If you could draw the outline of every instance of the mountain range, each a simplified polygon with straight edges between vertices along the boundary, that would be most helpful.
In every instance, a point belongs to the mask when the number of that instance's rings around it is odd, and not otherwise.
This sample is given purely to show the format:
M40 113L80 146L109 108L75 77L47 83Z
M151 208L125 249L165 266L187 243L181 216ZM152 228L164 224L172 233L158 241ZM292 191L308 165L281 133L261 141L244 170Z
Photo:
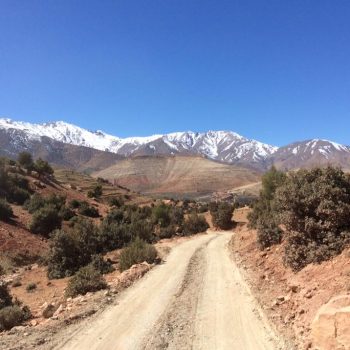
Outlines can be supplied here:
M62 121L39 124L34 124L3 118L0 122L0 138L1 154L14 158L20 151L27 150L35 156L41 156L56 164L74 167L79 170L101 170L121 159L140 156L192 156L200 156L219 162L251 168L262 171L274 164L279 168L286 169L292 169L331 164L350 169L350 147L326 140L316 139L297 142L281 147L270 145L244 137L232 131L210 131L202 133L188 131L142 137L134 137L122 138L108 134L102 131L90 131Z

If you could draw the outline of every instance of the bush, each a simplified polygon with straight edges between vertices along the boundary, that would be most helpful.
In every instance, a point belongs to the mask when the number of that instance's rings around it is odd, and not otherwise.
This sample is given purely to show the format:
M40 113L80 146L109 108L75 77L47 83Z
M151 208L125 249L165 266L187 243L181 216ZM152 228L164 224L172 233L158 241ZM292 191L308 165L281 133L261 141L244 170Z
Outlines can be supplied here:
M32 292L37 289L37 284L32 282L33 283L29 283L26 287L26 291L28 292Z
M84 295L89 292L94 292L103 289L107 288L107 284L100 272L91 265L83 267L69 280L68 285L66 291L66 296L70 297L74 297L80 294Z
M145 261L149 263L153 263L157 257L157 253L156 248L137 237L129 246L123 249L120 255L120 259L119 266L120 270L123 271L131 267L132 265L140 263Z
M18 156L17 160L20 166L21 166L27 170L31 171L34 167L34 164L32 156L29 152L22 152L18 154Z
M277 226L271 225L273 226L267 227L269 226L264 226L260 228L258 228L257 235L257 239L259 247L263 250L264 249L273 245L281 243L283 233L281 229Z
M7 198L9 202L15 203L19 205L23 205L30 197L30 193L26 190L19 187L11 187L6 198Z
M155 224L159 224L161 227L165 227L169 225L171 221L170 216L170 211L168 206L162 203L162 204L159 205L153 208L153 221Z
M8 288L6 284L2 282L1 284L0 282L0 309L5 308L3 307L11 306L12 304L12 298L9 292Z
M97 254L95 255L93 255L91 261L90 265L91 265L98 271L102 274L105 274L113 272L115 270L110 260L104 260L102 256L103 255Z
M24 208L29 211L28 212L32 214L36 211L45 206L46 202L45 200L40 194L36 193L32 195L31 198L24 203Z
M101 197L103 193L103 189L101 184L96 184L92 189L88 191L87 196L91 198L97 198Z
M65 206L64 206L60 209L59 214L59 215L64 221L68 221L75 216L75 212L69 208Z
M34 165L34 170L40 175L38 176L52 175L54 172L53 168L50 166L48 162L43 160L40 158L38 159L37 159Z
M152 242L154 239L154 234L153 225L145 220L140 219L142 220L132 220L131 224L128 227L128 229L131 234L131 239L138 237L143 240L147 242Z
M34 233L43 235L48 237L53 230L61 228L62 220L57 211L51 204L42 208L38 210L34 213L31 221L29 226L29 230Z
M177 228L176 226L171 224L171 225L168 226L164 228L160 228L160 230L159 235L158 235L160 239L170 238L177 234Z
M249 226L252 228L265 227L267 221L267 226L269 226L271 219L275 217L278 214L274 204L275 193L278 188L283 185L286 180L286 174L282 172L277 170L274 166L269 171L265 173L262 179L262 189L260 193L258 201L253 205L253 211L248 215L249 222Z
M214 226L220 229L226 230L232 228L233 223L232 220L233 211L233 207L230 203L222 202L217 205L216 209L211 211L212 218Z
M183 227L183 234L186 235L197 234L195 233L205 232L209 227L208 223L207 222L204 217L197 215L199 214L193 213L185 220Z
M70 208L75 209L79 208L81 205L81 201L74 199L70 201L69 206Z
M80 218L75 222L71 231L67 232L60 230L56 230L52 236L50 242L50 251L48 255L48 278L58 278L70 276L76 272L81 267L90 263L93 255L102 252L103 247L99 238L99 231L93 223L89 220Z
M50 240L50 251L48 255L48 276L50 279L55 278L61 278L69 276L73 274L78 270L82 263L80 257L80 248L72 235L60 230L55 231Z
M43 197L39 194L35 193L30 199L25 202L25 208L30 212L28 213L33 213L46 206L51 206L57 210L58 211L60 211L63 207L64 209L66 199L64 196L53 194L45 198Z
M5 221L9 221L13 216L13 212L11 207L4 199L0 198L0 220Z
M127 225L123 224L113 223L108 223L108 221L104 220L99 229L98 237L98 241L102 252L105 252L124 247L127 244L131 241L131 235Z
M318 263L339 254L349 242L350 220L350 177L339 169L329 167L325 169L302 170L290 174L284 184L277 189L275 196L275 204L278 211L281 224L285 226L287 230L285 256L284 262L295 270L300 269L310 263Z
M115 206L116 207L120 207L124 205L124 201L122 197L112 197L114 198L110 198L108 202L111 207Z
M7 330L19 325L28 318L27 313L17 305L13 305L11 306L7 306L1 309L0 310L0 331Z
M80 214L85 216L94 218L99 217L99 213L97 209L95 207L91 206L86 202L82 202L80 206L78 211L79 213Z

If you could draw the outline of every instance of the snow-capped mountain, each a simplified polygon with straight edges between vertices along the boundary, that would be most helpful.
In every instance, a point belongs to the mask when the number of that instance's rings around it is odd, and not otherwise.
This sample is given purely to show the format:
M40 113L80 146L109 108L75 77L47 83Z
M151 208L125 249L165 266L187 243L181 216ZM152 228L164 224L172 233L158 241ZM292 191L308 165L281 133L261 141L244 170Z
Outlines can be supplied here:
M267 160L278 148L257 141L248 139L236 133L228 131L210 131L205 133L185 132L180 132L162 135L155 135L147 137L135 137L121 138L107 134L101 131L89 131L80 127L60 121L56 122L40 124L35 124L13 121L9 119L0 119L0 129L5 130L13 134L20 133L22 138L29 140L33 140L40 141L44 136L63 143L79 146L82 146L110 152L125 156L163 154L191 154L202 155L212 159L229 163L239 163L259 166Z
M350 147L326 140L316 139L293 143L279 148L246 138L232 131L210 131L202 133L189 131L143 137L134 137L122 138L108 134L102 131L90 131L62 121L49 123L35 124L14 121L9 119L0 119L0 154L14 157L19 152L26 149L37 155L44 153L47 157L57 148L61 150L59 162L66 158L67 151L61 144L81 147L69 152L79 154L81 159L92 157L96 159L96 152L93 156L90 150L104 151L108 159L116 159L115 156L124 157L160 155L199 155L214 160L231 164L237 164L263 170L267 169L272 163L283 169L288 169L331 164L340 166L346 169L350 169ZM109 162L106 159L104 164Z
M346 169L350 169L350 147L339 144L328 140L318 139L308 140L294 143L280 148L272 155L273 163L278 167L283 169L308 168L317 166L334 165L342 167Z

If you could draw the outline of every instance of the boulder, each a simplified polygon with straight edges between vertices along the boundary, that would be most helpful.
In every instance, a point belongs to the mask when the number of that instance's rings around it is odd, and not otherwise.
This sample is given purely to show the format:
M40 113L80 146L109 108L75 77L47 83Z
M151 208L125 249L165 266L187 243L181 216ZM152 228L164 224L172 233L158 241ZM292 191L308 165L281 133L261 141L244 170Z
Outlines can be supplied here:
M314 349L321 350L325 350L350 349L350 295L341 295L332 298L329 302L323 305L318 311L311 325L311 336Z
M53 304L49 303L45 303L42 307L42 315L44 318L48 318L52 317L57 309L57 308L58 307Z

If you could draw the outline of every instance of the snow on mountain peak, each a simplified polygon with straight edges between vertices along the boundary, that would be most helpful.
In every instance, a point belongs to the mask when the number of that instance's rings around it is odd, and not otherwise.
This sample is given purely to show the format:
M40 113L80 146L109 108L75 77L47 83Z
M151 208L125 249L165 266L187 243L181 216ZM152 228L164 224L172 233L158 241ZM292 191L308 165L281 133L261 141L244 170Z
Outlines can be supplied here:
M176 132L163 135L154 135L146 137L134 137L120 138L106 133L100 130L94 131L90 131L62 121L51 122L40 124L32 124L24 122L17 122L6 118L0 119L0 129L11 129L23 131L28 139L40 140L41 137L47 137L65 143L93 148L100 150L126 155L130 155L138 150L144 145L149 145L154 152L157 152L157 142L160 140L171 149L171 153L175 152L190 152L196 154L200 154L218 160L229 162L236 161L248 156L253 162L266 158L276 151L277 148L257 141L248 139L232 131L209 131L202 133L189 131L183 132Z

